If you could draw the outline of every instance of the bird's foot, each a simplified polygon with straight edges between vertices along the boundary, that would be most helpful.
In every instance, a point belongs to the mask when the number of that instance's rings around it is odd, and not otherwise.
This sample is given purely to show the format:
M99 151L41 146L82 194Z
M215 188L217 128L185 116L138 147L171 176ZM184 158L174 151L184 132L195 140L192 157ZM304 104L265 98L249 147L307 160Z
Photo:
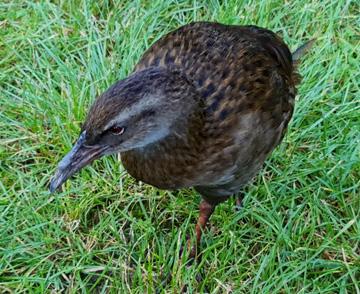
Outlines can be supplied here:
M235 195L235 210L238 212L242 209L243 205L244 193L240 192L239 194Z
M194 244L194 241L189 237L187 237L186 240L186 244L185 246L181 246L179 253L179 257L182 258L186 253L187 264L192 264L196 259L197 261L199 257L198 252L198 248L197 244Z

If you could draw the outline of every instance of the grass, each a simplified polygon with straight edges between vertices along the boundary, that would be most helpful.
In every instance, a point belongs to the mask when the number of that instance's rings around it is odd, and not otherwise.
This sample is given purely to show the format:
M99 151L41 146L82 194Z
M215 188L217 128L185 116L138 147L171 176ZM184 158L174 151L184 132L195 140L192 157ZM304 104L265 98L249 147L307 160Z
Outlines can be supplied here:
M359 84L360 77L359 48L359 7L356 1L331 0L317 1L159 1L24 1L2 1L0 10L0 292L32 293L55 292L102 292L139 293L161 291L169 293L178 292L186 285L187 292L238 293L360 293L360 168L359 155L360 123ZM195 20L212 20L230 24L256 24L277 31L293 49L312 38L318 39L311 53L306 56L300 68L303 79L299 92L295 113L285 140L275 151L260 174L248 188L243 210L235 213L233 200L220 204L211 220L211 226L203 240L203 257L200 263L188 266L178 256L187 234L192 236L200 197L192 190L170 192L135 183L113 156L102 159L80 173L60 194L50 195L48 191L49 179L61 157L66 153L77 136L88 107L96 96L117 80L126 77L146 48L167 32ZM170 272L172 276L167 284L160 284Z

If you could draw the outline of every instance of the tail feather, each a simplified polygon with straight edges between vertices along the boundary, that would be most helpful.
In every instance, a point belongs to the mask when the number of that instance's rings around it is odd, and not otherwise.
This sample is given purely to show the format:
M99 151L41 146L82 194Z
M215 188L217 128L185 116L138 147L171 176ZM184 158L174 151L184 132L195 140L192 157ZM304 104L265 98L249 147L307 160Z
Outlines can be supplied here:
M292 59L294 63L298 62L301 58L304 55L310 50L316 40L317 39L312 39L302 45L298 48L292 53Z

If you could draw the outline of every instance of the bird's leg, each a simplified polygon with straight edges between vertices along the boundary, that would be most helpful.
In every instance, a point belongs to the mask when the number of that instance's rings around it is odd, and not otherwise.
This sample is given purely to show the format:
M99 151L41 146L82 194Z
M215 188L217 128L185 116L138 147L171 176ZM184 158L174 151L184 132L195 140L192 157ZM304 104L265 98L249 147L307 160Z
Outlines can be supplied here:
M244 198L244 194L243 192L239 192L236 196L235 194L235 200L236 204L235 206L235 210L238 211L242 208L242 203Z
M199 210L199 217L196 226L195 230L196 236L196 242L192 248L190 252L190 258L195 258L197 255L198 248L200 244L202 233L202 232L205 228L208 221L213 212L214 212L216 204L212 204L205 200L200 201Z
M189 259L187 264L190 265L197 257L198 250L201 240L202 232L205 228L210 217L214 211L217 204L225 200L217 201L213 203L204 199L199 203L199 215L197 223L195 228L196 240L195 244L192 244L191 239L187 239L187 248L189 252ZM166 279L161 283L165 285L170 282L171 278L171 272ZM180 291L180 293L186 293L186 284ZM201 282L202 278L201 275L196 275L196 279ZM184 253L183 248L180 248L180 256Z

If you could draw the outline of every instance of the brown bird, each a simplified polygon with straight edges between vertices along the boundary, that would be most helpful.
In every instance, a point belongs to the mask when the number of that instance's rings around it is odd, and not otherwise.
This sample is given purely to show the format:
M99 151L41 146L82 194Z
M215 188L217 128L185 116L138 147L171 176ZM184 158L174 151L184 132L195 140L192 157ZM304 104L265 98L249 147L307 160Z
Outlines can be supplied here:
M59 164L58 169L50 184L50 191L55 191L72 175L96 159L109 154L120 153L122 162L127 171L135 178L161 189L177 189L193 187L201 194L200 213L196 228L196 244L190 254L195 257L202 231L216 206L241 190L259 171L265 160L282 139L293 112L297 84L299 79L294 62L310 45L311 41L297 50L293 56L284 42L274 32L254 26L235 26L204 22L197 22L182 27L164 36L147 50L131 74L126 78L117 82L95 100L88 114L79 138L73 148Z

